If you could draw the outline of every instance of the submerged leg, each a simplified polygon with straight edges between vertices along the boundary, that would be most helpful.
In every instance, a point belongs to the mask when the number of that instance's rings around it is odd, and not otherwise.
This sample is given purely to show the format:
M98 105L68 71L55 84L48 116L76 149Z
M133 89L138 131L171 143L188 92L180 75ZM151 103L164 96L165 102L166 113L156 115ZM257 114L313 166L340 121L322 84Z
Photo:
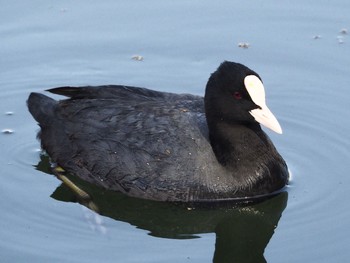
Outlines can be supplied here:
M92 200L92 199L89 194L80 188L73 182L67 177L63 174L65 170L58 166L57 166L52 169L52 170L55 176L65 184L77 197L80 203L94 211L98 213L98 208Z

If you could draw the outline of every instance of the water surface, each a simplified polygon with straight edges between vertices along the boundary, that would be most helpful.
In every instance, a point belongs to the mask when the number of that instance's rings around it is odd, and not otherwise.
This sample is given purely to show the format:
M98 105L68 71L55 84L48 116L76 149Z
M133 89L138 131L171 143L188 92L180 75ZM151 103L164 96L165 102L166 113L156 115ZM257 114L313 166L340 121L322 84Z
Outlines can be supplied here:
M0 13L0 129L1 161L0 208L0 243L1 259L6 262L153 262L265 262L347 262L350 255L349 218L350 212L347 192L349 188L349 137L350 129L349 90L350 39L343 29L350 28L350 3L344 0L330 1L298 1L279 3L272 1L164 1L105 1L98 3L91 1L24 1L2 2ZM48 171L48 161L41 155L39 142L35 138L38 127L27 111L25 103L28 94L33 91L40 92L51 87L69 85L124 84L174 92L187 92L202 95L208 77L224 59L244 63L259 73L264 81L269 106L280 121L284 132L282 136L267 131L291 169L293 177L287 193L258 204L239 207L223 207L215 209L192 209L187 207L141 201L89 187L101 209L101 216L81 205ZM238 47L238 43L250 43L246 49ZM143 56L143 61L132 60L135 55Z

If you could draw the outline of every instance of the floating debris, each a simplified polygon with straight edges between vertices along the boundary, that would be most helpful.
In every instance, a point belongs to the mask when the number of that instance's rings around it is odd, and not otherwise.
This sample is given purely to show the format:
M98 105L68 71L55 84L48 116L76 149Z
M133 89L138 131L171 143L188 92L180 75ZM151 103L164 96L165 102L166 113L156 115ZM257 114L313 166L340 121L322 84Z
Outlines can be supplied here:
M322 38L321 35L316 35L312 37L314 38L313 39L317 40L318 39Z
M3 129L2 132L4 134L13 134L14 132L14 130L10 129Z
M250 47L250 44L246 42L240 42L239 44L238 42L238 47L246 49Z
M338 44L343 44L344 43L344 39L343 36L337 36Z
M15 113L11 111L6 111L8 112L4 112L6 113L4 114L9 116L14 114Z
M138 61L143 61L144 59L144 57L140 55L136 55L132 56L132 59Z
M344 35L348 34L348 30L345 28L344 28L340 30L340 33Z

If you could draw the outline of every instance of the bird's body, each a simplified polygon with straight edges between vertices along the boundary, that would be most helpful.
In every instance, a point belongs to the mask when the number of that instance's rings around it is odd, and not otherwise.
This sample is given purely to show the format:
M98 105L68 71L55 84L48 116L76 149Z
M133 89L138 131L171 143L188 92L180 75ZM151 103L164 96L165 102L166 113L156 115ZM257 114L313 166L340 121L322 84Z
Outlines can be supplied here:
M191 202L212 201L251 198L272 193L284 187L288 179L288 172L286 164L260 126L249 113L256 106L252 101L242 107L248 107L247 116L243 116L230 106L231 101L238 100L240 104L248 93L239 89L241 98L222 96L216 90L218 73L243 67L247 72L239 73L243 76L255 73L242 65L225 61L208 82L205 98L187 94L177 94L160 92L147 89L123 86L79 87L81 88L66 87L51 89L50 92L66 96L71 99L56 101L44 95L32 93L28 100L28 108L41 127L41 142L51 159L66 170L87 181L105 188L122 192L130 196L154 200Z

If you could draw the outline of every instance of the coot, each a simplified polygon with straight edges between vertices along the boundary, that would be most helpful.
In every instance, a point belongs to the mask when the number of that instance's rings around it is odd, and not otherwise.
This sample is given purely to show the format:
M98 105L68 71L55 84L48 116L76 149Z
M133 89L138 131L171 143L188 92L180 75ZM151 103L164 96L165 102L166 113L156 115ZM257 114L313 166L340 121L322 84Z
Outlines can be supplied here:
M40 133L41 144L53 161L70 173L84 180L110 190L119 191L134 197L163 201L197 202L230 200L238 200L263 196L276 192L285 186L288 180L288 170L285 162L259 124L263 124L278 133L282 133L280 125L265 103L265 91L259 75L242 64L225 61L219 67L209 78L204 97L186 94L178 94L155 91L149 89L119 85L52 88L49 92L69 97L68 99L57 101L39 93L31 93L27 102L29 110L42 129Z

